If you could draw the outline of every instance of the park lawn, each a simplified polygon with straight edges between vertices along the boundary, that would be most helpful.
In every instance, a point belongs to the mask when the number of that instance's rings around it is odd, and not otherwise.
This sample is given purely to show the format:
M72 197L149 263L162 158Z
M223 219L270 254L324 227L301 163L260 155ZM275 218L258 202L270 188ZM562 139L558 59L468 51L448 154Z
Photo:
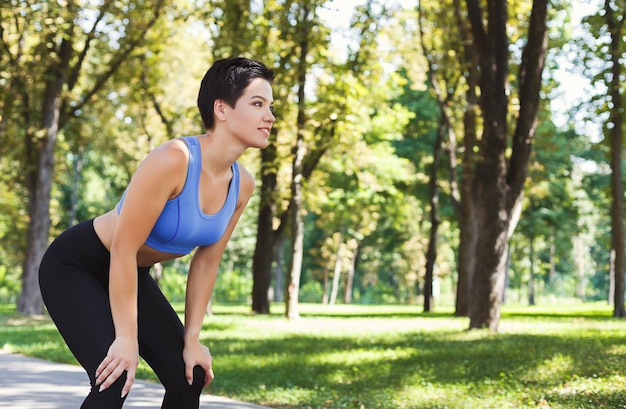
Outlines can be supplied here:
M207 318L201 340L212 350L216 378L207 389L208 393L278 408L395 408L626 408L626 321L611 318L611 308L603 303L546 307L504 307L499 334L491 334L484 330L467 331L468 319L451 316L453 310L424 314L419 306L340 306L304 305L300 306L301 320L289 321L282 316L283 306L275 305L273 315L249 315L247 306L214 306L215 315ZM61 362L76 363L48 318L26 318L15 315L13 305L0 305L0 346L6 350ZM156 376L141 362L137 377L156 381Z

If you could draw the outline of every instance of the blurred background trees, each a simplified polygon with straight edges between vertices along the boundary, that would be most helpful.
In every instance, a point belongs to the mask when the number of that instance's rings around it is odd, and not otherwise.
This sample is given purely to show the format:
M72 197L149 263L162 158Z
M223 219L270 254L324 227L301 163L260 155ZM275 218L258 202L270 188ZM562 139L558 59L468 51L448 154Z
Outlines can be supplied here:
M407 303L423 305L428 312L440 305L454 306L457 315L471 316L471 326L497 329L500 302L542 302L604 299L614 303L616 316L624 316L623 113L624 5L619 2L490 1L506 13L492 15L483 1L260 1L129 0L96 2L71 0L48 2L1 0L0 13L0 301L16 303L21 313L43 313L36 277L38 263L51 237L75 223L113 208L139 160L155 146L171 138L203 132L195 107L197 87L212 61L234 55L259 59L276 70L274 89L277 118L268 149L248 152L241 160L258 177L257 190L224 256L214 302L248 303L255 313L268 313L273 302L284 302L286 316L297 317L297 302L342 303ZM181 299L188 257L164 264L159 283L171 299ZM495 61L495 71L484 70L487 61Z

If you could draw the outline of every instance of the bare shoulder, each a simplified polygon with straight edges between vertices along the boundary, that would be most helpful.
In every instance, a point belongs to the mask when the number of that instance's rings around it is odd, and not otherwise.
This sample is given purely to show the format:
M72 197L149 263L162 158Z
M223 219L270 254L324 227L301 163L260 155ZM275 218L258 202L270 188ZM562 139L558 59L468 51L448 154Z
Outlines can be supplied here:
M149 168L151 172L156 172L157 175L168 175L175 174L181 171L186 172L187 165L189 160L189 153L184 141L180 139L172 139L158 146L147 155L140 165L140 167Z
M148 156L165 162L165 165L169 164L172 165L180 164L180 162L188 163L189 155L189 151L185 142L180 138L176 138L163 143L150 152Z
M250 172L242 165L239 162L238 164L240 172L240 195L244 203L247 202L250 197L251 196L255 186L255 182L254 178Z
M169 196L174 196L181 190L186 178L189 158L189 152L185 142L178 138L167 141L160 145L150 152L144 159L139 166L133 178L136 179L134 185L141 184L145 186L150 186L156 184L169 192Z

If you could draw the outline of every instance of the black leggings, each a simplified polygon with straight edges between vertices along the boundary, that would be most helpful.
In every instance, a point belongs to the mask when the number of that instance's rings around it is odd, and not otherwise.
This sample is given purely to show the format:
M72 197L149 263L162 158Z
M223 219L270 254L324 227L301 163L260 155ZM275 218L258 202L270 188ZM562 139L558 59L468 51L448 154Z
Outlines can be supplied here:
M50 246L43 258L39 273L39 281L44 301L50 315L71 351L88 373L92 389L80 408L104 409L121 408L124 401L120 396L126 377L126 372L105 391L99 392L95 384L95 371L106 355L115 335L108 295L108 282L110 255L94 231L92 220L78 224L62 233ZM183 325L172 307L149 274L149 267L138 268L138 341L140 355L152 368L164 386L165 392L162 408L177 409L198 408L205 375L204 370L197 365L194 369L194 380L191 386L187 383L183 358Z

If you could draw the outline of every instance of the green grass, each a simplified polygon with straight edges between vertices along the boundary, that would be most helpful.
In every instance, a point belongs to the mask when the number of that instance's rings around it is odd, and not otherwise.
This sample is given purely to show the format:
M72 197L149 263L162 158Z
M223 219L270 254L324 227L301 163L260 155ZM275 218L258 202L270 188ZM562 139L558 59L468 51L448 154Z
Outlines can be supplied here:
M505 306L498 335L483 331L467 331L468 319L452 317L451 310L424 315L419 306L341 306L301 305L301 320L289 322L281 316L282 306L273 307L276 314L268 316L254 316L247 314L249 307L214 306L215 315L207 318L202 338L214 356L215 381L206 389L208 393L279 408L498 408L626 408L626 322L611 318L611 308L601 303L544 308ZM0 310L0 348L57 361L76 363L48 319L28 319L14 315L13 306L1 305ZM150 369L142 362L137 377L157 381Z

